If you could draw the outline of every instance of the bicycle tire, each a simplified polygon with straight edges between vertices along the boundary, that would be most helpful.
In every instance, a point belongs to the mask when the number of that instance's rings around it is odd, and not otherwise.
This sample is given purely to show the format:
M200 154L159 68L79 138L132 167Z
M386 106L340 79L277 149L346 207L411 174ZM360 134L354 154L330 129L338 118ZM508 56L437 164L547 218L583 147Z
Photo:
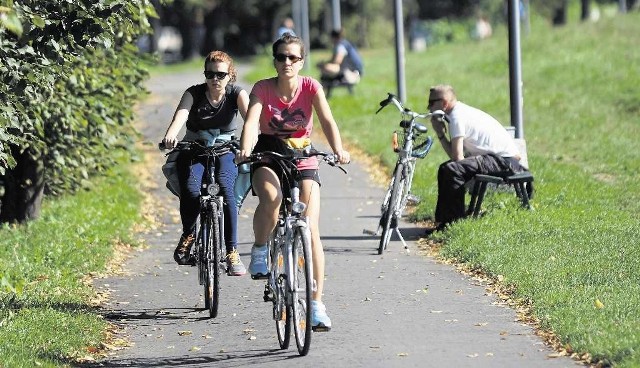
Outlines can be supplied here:
M294 334L298 351L301 356L305 356L310 351L312 326L311 315L312 285L313 281L312 268L312 261L309 229L305 226L298 226L294 229L293 246L293 288L292 292L293 316Z
M205 285L205 305L209 312L210 318L216 318L218 313L220 296L220 256L219 249L221 240L219 236L220 232L220 226L217 214L217 204L213 202L209 204L211 207L205 223L204 231L206 243L205 251L206 271L207 275Z
M272 266L275 270L270 274L275 278L274 283L275 287L273 299L273 316L276 323L276 328L279 344L281 349L286 349L290 346L291 328L291 306L287 305L285 293L286 283L285 274L286 276L285 259L285 255L282 247L273 240L270 250L273 249L273 257ZM277 227L274 231L278 231Z
M387 247L391 237L393 221L395 220L396 222L395 226L397 226L396 210L398 206L400 193L404 184L404 181L402 177L404 168L404 164L398 163L395 168L393 178L393 184L389 198L389 202L386 210L383 214L382 232L378 249L378 254L381 255Z

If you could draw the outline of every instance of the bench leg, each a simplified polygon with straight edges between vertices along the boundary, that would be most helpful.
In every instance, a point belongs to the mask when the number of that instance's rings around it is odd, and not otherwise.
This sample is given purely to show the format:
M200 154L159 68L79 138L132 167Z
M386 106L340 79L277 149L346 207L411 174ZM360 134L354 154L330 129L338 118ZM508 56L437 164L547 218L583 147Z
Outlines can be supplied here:
M530 208L529 196L524 184L528 182L514 182L513 184L516 192L516 194L521 201L523 207L528 208Z
M475 181L474 185L472 190L470 203L467 211L467 215L471 215L476 218L480 213L481 207L487 188L488 183L483 181Z

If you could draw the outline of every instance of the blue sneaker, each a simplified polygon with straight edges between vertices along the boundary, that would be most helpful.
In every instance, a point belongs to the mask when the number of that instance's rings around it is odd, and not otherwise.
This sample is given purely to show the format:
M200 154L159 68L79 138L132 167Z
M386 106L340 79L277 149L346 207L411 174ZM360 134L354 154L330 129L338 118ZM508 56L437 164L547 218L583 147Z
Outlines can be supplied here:
M311 310L312 316L311 315L312 330L315 332L326 332L331 330L331 321L326 312L326 308L324 304L320 301L312 300L311 306Z
M266 245L262 246L258 246L254 245L251 252L251 260L249 266L249 270L252 279L264 279L268 277L267 256L268 258L268 248Z

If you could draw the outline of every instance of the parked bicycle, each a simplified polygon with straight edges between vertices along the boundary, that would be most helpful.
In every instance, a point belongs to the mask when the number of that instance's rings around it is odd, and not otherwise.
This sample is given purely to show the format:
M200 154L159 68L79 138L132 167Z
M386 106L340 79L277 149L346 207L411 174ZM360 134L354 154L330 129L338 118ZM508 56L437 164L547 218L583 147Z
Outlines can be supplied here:
M199 284L204 286L205 307L209 312L211 318L217 317L220 299L220 277L222 273L227 273L226 254L226 248L224 240L224 223L223 198L220 193L220 186L215 179L215 167L218 157L238 148L237 140L219 142L209 147L197 141L181 141L167 155L177 151L191 151L193 155L206 158L205 172L203 178L200 197L200 207L199 220L196 226L196 238L191 257L193 261L192 265L197 265ZM158 147L162 150L168 149L161 142Z
M306 206L299 198L301 175L296 166L298 161L317 156L330 165L338 168L346 173L345 169L337 165L338 157L332 154L311 149L302 151L295 151L291 154L284 155L276 152L268 151L251 154L246 162L255 163L266 159L279 166L285 177L281 178L283 197L276 225L267 244L269 250L268 265L269 272L264 292L264 301L273 303L273 318L276 322L277 335L281 349L289 348L292 324L299 354L303 356L307 354L310 347L312 327L311 316L311 304L314 285L311 246L311 236L307 218L304 214Z
M440 110L429 113L417 113L404 106L393 94L389 93L387 98L380 102L380 107L376 112L376 114L391 103L401 112L402 118L399 124L402 129L401 142L398 142L398 131L393 131L393 148L398 157L389 186L384 197L381 207L381 216L378 227L374 235L381 236L378 248L378 254L382 254L387 247L394 230L408 251L408 246L399 230L398 221L402 216L406 206L410 200L417 203L420 199L411 193L412 181L414 176L417 159L423 159L429 152L433 143L433 138L429 135L419 144L420 137L429 130L426 126L416 121L416 119L426 119L435 116L443 120L445 113Z

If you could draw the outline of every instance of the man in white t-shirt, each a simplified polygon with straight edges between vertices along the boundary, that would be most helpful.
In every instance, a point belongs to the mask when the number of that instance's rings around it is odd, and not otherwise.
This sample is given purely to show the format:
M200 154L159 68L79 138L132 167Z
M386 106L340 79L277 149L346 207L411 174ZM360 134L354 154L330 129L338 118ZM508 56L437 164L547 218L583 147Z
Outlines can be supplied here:
M448 124L448 130L445 123L438 119L432 119L432 126L437 137L450 160L440 165L438 172L438 198L435 213L436 230L441 230L448 224L465 216L465 189L464 184L478 174L504 176L527 170L520 162L520 154L514 141L508 132L495 118L480 110L458 101L452 87L448 85L439 85L431 88L429 94L428 107L430 111L441 110L445 111Z

